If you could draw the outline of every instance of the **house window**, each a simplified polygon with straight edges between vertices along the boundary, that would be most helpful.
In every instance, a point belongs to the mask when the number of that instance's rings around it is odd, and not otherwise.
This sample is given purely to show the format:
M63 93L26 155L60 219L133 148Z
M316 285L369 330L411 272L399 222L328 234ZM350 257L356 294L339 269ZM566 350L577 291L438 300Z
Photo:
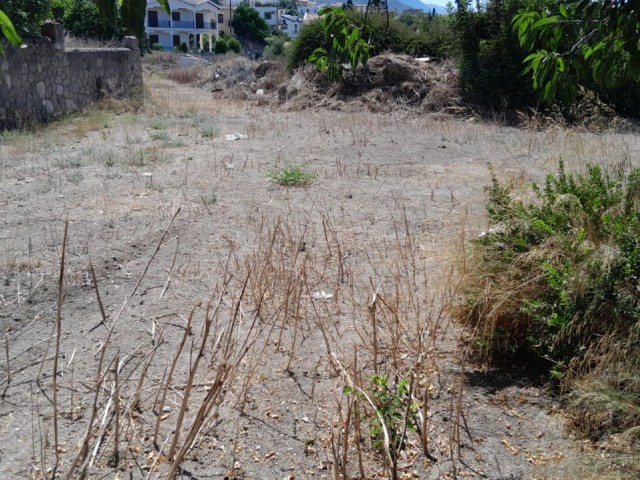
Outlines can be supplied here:
M217 16L218 25L219 24L224 24L224 14L220 13Z
M158 27L158 12L153 10L149 10L148 13L148 26L151 27Z
M152 45L159 43L159 36L157 35L149 35L149 43Z
M180 12L173 11L172 14L172 20L175 21L180 21Z
M179 46L181 42L180 41L180 36L178 35L173 35L173 46L175 47Z
M272 17L272 12L264 12L264 17L266 20L270 20Z

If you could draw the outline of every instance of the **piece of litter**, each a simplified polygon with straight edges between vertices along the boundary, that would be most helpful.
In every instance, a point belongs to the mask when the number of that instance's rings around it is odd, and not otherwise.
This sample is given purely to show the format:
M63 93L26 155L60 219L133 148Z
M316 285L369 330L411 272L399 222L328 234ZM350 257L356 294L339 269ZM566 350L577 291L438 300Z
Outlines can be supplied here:
M312 298L318 300L329 300L333 298L333 294L327 293L323 291L317 291L319 292L315 292L312 294Z
M259 96L263 96L265 92L264 93L264 89L259 89L256 91L256 95Z
M231 141L233 141L242 139L246 139L249 137L248 136L237 132L236 133L230 134L225 136L226 140Z

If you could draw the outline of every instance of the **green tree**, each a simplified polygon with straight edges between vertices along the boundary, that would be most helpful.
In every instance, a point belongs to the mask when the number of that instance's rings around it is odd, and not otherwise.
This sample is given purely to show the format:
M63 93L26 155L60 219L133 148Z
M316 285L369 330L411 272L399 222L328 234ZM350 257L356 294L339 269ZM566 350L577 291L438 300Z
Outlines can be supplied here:
M366 68L372 47L367 41L363 40L361 30L354 25L346 11L338 7L326 7L319 12L326 42L331 44L331 48L319 47L309 56L308 61L331 80L336 81L344 79L344 64L350 64L352 76L360 63Z
M235 9L232 22L232 26L237 36L248 39L250 41L264 44L266 38L270 33L270 28L260 16L259 12L245 4L241 4Z
M460 66L460 85L465 100L478 105L500 110L517 108L521 109L536 105L536 96L529 80L521 76L522 62L528 53L518 45L518 40L510 25L515 14L531 0L490 0L480 12L471 9L469 0L456 0L457 7L453 29L457 37L458 54Z
M10 18L14 26L17 33L22 36L36 36L40 35L40 26L47 18L50 12L50 0L0 0L0 10L5 12L6 16Z
M640 68L640 2L629 0L580 0L560 3L547 1L539 2L519 12L513 19L513 28L517 33L521 46L534 53L525 58L525 71L532 74L534 88L540 91L542 100L550 104L559 99L566 103L573 103L578 91L578 85L591 83L611 88L624 76L638 81Z
M52 0L52 12L56 20L61 22L66 30L77 37L101 39L105 39L122 36L119 26L114 27L106 23L101 19L99 9L97 3L93 0Z

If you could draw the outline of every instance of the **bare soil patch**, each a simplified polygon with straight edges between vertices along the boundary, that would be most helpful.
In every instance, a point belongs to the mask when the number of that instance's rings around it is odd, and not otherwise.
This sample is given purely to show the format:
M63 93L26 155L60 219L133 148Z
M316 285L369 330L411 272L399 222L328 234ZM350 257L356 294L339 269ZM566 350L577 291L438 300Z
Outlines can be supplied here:
M638 456L599 451L569 436L550 396L542 387L503 372L486 372L467 362L445 308L457 284L451 271L459 244L484 229L483 188L490 178L487 162L503 177L516 181L538 180L562 158L576 169L588 162L616 162L622 155L637 164L640 150L639 136L578 134L561 130L534 132L411 112L334 111L321 108L289 111L257 105L265 102L253 94L179 84L155 74L147 76L147 97L140 111L115 104L56 122L37 131L3 134L0 146L0 205L3 210L0 257L0 324L6 340L0 376L3 395L0 404L0 470L5 478L50 478L57 458L60 475L70 478L164 478L176 471L179 478L389 478L389 458L369 434L375 415L362 397L342 392L351 383L378 402L383 400L370 380L373 375L386 375L392 391L402 378L410 378L418 432L408 431L397 457L398 478L627 478L638 473ZM269 173L294 164L315 177L307 187L283 187L269 180ZM60 332L56 327L58 285L65 221L68 225ZM60 340L57 372L53 361L56 338ZM55 400L51 392L54 373L58 388ZM352 414L359 407L360 432Z

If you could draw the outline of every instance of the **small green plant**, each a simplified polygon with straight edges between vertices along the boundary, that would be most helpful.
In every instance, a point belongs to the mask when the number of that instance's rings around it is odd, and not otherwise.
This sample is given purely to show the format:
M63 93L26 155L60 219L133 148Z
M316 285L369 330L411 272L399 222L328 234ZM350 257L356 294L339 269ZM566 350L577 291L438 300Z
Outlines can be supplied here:
M165 120L156 118L151 121L150 126L152 129L157 130L165 130L167 127L167 123Z
M326 7L319 12L322 27L326 41L330 44L331 48L318 47L308 58L309 63L313 64L317 70L324 74L332 81L338 81L344 79L344 64L349 64L354 75L359 64L366 66L370 56L371 45L362 38L361 30L352 23L350 18L346 11L338 7Z
M316 176L307 172L299 165L294 164L290 164L280 168L275 169L267 174L267 177L273 182L283 186L291 186L300 187L309 185Z
M220 131L219 130L219 129L216 125L212 124L205 124L200 127L200 135L204 138L211 138L219 136Z
M367 396L370 408L372 403L375 407L375 412L364 410L361 421L368 423L373 448L385 450L390 457L394 468L401 451L406 448L407 432L415 432L417 428L415 418L419 406L412 400L411 381L405 377L399 379L394 383L390 380L389 375L377 374L370 377L370 388L360 391L349 386L343 388L343 394L354 395L360 398Z
M168 133L165 131L160 131L156 132L151 133L151 139L155 141L168 141Z

